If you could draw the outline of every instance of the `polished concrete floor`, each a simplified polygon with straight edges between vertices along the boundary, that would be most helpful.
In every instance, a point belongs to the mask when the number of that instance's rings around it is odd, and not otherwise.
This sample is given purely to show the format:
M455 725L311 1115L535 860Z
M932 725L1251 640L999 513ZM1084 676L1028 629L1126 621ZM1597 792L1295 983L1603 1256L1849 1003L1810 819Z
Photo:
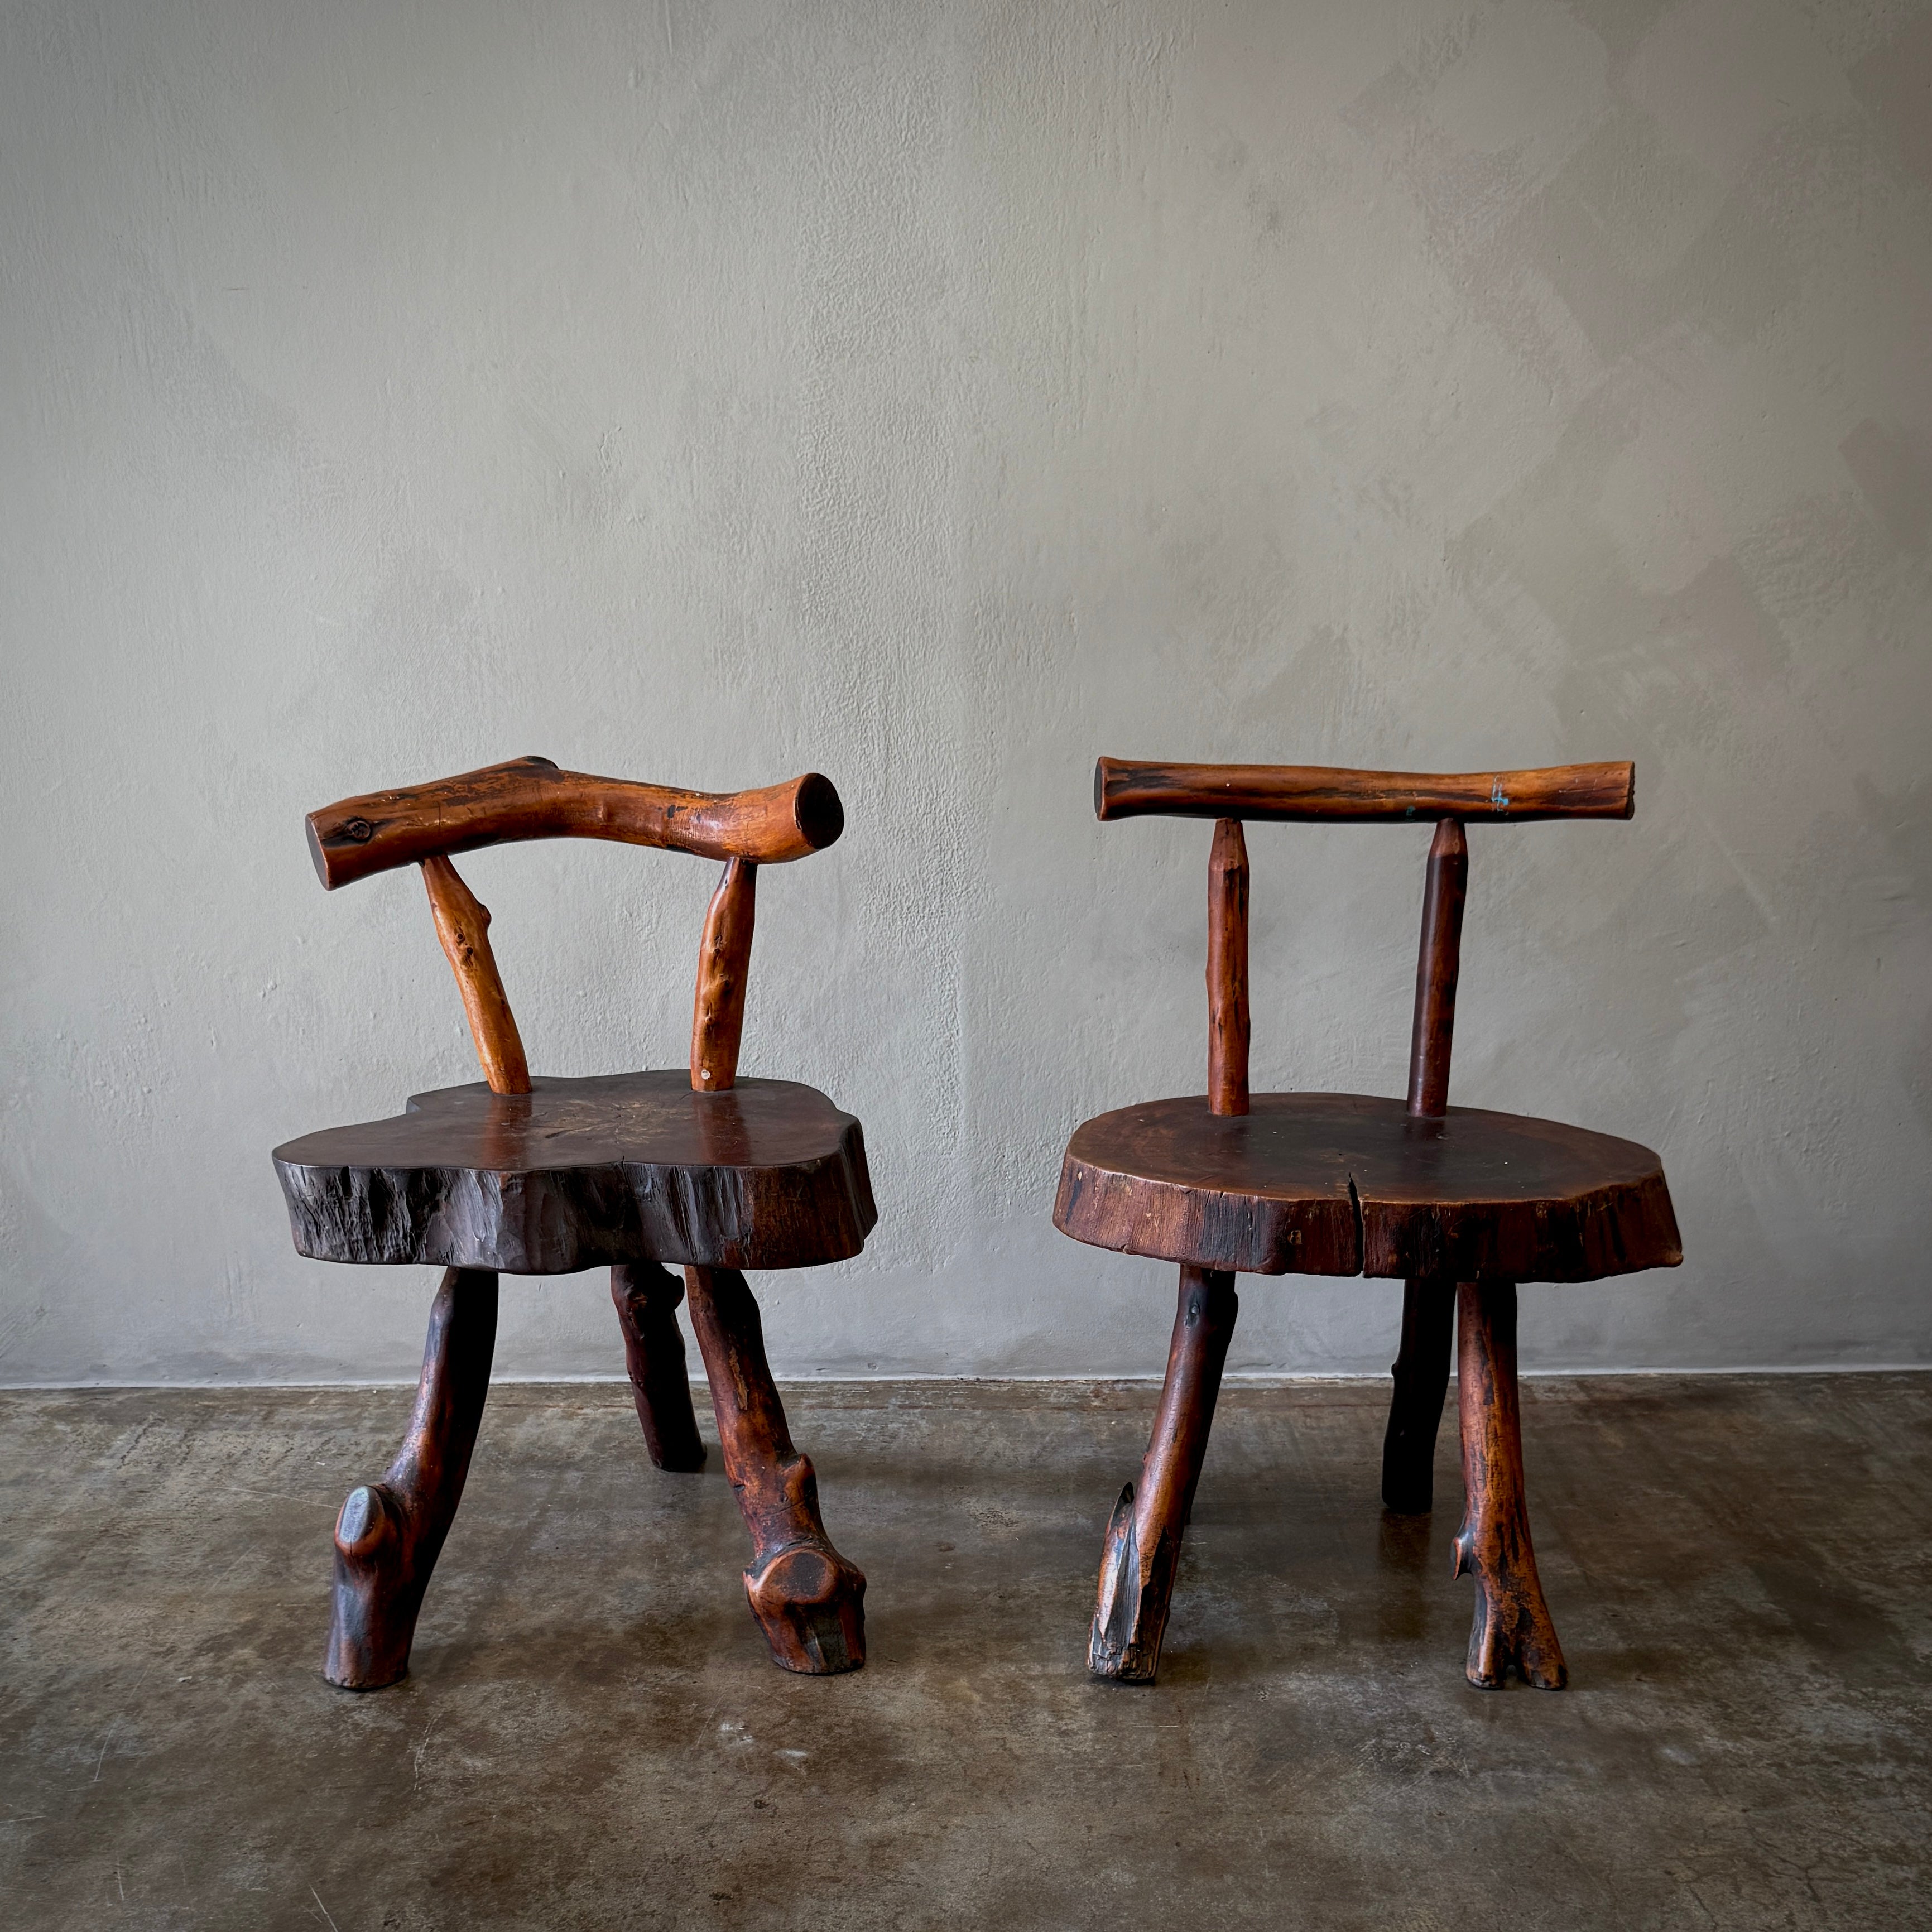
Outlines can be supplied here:
M1158 1687L1126 1689L1087 1678L1083 1642L1104 1517L1140 1451L1155 1392L1145 1386L873 1384L788 1391L795 1435L818 1461L831 1534L869 1575L870 1664L854 1677L805 1679L770 1667L740 1591L745 1541L717 1458L697 1478L651 1470L622 1385L499 1388L403 1686L358 1697L320 1680L332 1514L351 1479L380 1472L408 1407L405 1390L32 1393L0 1395L0 1922L9 1928L1904 1928L1931 1924L1932 1376L1539 1382L1525 1390L1528 1470L1542 1572L1573 1674L1568 1693L1472 1690L1462 1676L1472 1586L1450 1581L1454 1430L1444 1424L1434 1520L1384 1520L1376 1496L1383 1392L1370 1384L1230 1390L1216 1424Z

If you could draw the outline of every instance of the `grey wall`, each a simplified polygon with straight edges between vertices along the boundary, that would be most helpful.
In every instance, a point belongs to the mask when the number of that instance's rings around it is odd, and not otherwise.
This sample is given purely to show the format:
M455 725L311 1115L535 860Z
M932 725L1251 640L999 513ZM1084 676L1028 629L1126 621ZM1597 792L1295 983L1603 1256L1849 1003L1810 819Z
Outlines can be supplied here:
M383 1377L413 1372L430 1278L297 1260L266 1156L277 1140L473 1076L460 1011L412 874L323 896L304 854L301 814L339 795L538 751L578 769L724 788L823 768L846 798L850 830L828 855L766 875L745 1065L820 1083L865 1119L884 1221L861 1260L763 1284L775 1358L796 1372L1148 1372L1164 1356L1170 1271L1076 1248L1048 1223L1060 1146L1087 1113L1202 1083L1204 826L1092 820L1095 753L1462 768L1634 756L1635 823L1476 830L1455 1097L1576 1119L1663 1150L1690 1258L1676 1274L1526 1293L1526 1360L1591 1367L1925 1360L1931 1214L1932 15L1922 5L1779 0L1482 4L11 4L0 10L0 635L5 652L0 1380ZM539 1072L680 1063L709 866L667 854L530 845L469 861ZM1425 830L1255 828L1256 1082L1395 1091L1402 1078ZM1398 1288L1252 1282L1232 1360L1244 1370L1380 1370L1390 1358ZM620 1357L603 1282L585 1276L506 1294L501 1370L614 1373Z

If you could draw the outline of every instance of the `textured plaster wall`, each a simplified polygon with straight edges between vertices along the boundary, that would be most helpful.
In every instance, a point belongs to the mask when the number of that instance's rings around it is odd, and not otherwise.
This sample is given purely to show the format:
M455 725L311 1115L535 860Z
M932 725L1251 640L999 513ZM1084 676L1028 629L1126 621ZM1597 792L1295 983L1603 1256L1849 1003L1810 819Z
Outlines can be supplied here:
M1095 753L1461 767L1634 756L1635 823L1474 830L1455 1097L1576 1119L1664 1151L1690 1258L1676 1274L1525 1293L1525 1359L1570 1367L1924 1361L1932 1352L1932 14L1922 4L1760 0L1311 4L422 4L13 0L0 10L0 591L5 753L0 1380L389 1377L413 1372L430 1276L308 1264L292 1254L267 1150L298 1130L392 1112L411 1090L473 1077L459 1008L411 874L324 896L303 850L302 812L340 795L536 750L575 768L722 788L822 768L848 802L844 842L763 882L746 1067L820 1083L865 1119L884 1221L860 1260L761 1285L775 1359L793 1372L1150 1372L1164 1358L1171 1271L1076 1248L1048 1225L1059 1148L1088 1112L1201 1084L1205 826L1091 819ZM616 848L524 846L468 861L539 1072L680 1063L708 865ZM1425 829L1254 829L1256 1082L1396 1091L1402 1074ZM1232 1363L1244 1370L1381 1370L1391 1355L1398 1287L1249 1282ZM621 1356L601 1279L513 1284L498 1355L503 1373L615 1372Z

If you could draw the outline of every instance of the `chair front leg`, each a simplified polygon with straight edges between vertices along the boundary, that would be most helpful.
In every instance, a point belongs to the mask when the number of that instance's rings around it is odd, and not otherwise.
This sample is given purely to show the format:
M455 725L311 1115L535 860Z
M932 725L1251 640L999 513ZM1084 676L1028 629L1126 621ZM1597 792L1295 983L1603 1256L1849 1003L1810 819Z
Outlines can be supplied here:
M686 1348L675 1312L685 1295L684 1284L662 1266L646 1263L612 1268L612 1295L624 1334L628 1372L650 1458L659 1470L690 1473L703 1469L706 1450L698 1432L687 1376Z
M426 1588L461 1497L488 1390L498 1313L498 1276L492 1270L447 1270L433 1304L417 1397L404 1444L380 1481L353 1489L341 1508L335 1532L333 1620L323 1673L329 1682L350 1690L374 1690L406 1676L416 1623Z
M741 1272L722 1268L686 1268L691 1317L707 1373L726 1469L754 1544L754 1558L743 1576L751 1608L766 1635L774 1662L790 1670L829 1675L860 1668L864 1663L863 1574L837 1552L823 1529L812 1463L794 1446L768 1366L758 1306Z
M1424 1514L1432 1510L1435 1450L1449 1375L1456 1305L1456 1288L1454 1281L1418 1278L1406 1282L1400 1352L1391 1370L1394 1384L1384 1446L1381 1496L1385 1508L1396 1514Z
M1138 1484L1124 1486L1108 1528L1090 1640L1089 1668L1096 1676L1148 1683L1156 1678L1181 1542L1202 1466L1225 1360L1238 1309L1233 1274L1182 1267L1179 1304L1160 1405Z
M1500 1688L1512 1666L1536 1688L1557 1690L1567 1684L1567 1669L1541 1588L1532 1550L1526 1496L1520 1437L1516 1340L1517 1297L1514 1282L1488 1280L1460 1284L1458 1312L1458 1376L1466 1513L1454 1544L1454 1576L1474 1572L1476 1600L1466 1671L1470 1683L1484 1688Z

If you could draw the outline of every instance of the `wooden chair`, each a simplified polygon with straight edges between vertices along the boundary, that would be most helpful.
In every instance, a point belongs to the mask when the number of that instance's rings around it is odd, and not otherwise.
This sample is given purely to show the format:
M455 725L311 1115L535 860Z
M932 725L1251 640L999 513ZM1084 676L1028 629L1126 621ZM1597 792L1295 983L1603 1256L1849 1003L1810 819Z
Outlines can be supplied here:
M1459 1390L1466 1504L1453 1574L1474 1571L1477 1598L1466 1672L1474 1684L1498 1687L1512 1667L1539 1688L1562 1688L1566 1667L1537 1576L1524 1494L1516 1380L1516 1282L1582 1280L1679 1263L1680 1239L1658 1156L1635 1144L1548 1121L1446 1106L1468 856L1464 822L1631 816L1634 770L1628 763L1457 776L1289 767L1132 764L1103 758L1096 770L1096 813L1103 821L1152 813L1216 820L1208 872L1208 1093L1106 1113L1082 1125L1066 1148L1054 1217L1060 1230L1090 1245L1180 1263L1180 1305L1160 1408L1138 1484L1124 1487L1108 1528L1090 1642L1089 1667L1102 1677L1151 1682L1236 1312L1236 1272L1404 1277L1404 1318L1382 1472L1384 1505L1399 1514L1430 1510L1434 1446L1446 1390L1452 1321L1459 1318ZM1407 1102L1343 1094L1249 1093L1248 874L1242 821L1405 822L1437 821L1427 860Z
M857 1254L876 1220L860 1123L807 1086L736 1076L758 866L799 859L836 841L844 820L835 788L818 774L761 790L716 796L574 774L532 757L434 783L347 800L309 816L310 848L327 889L412 862L421 865L437 932L455 974L487 1082L417 1095L399 1118L312 1134L274 1151L298 1250L342 1263L442 1264L416 1402L405 1443L382 1480L352 1490L337 1521L333 1622L324 1674L341 1687L374 1690L405 1676L418 1607L461 1494L489 1382L500 1273L555 1275L608 1264L638 1414L650 1458L660 1469L694 1472L703 1466L675 1309L686 1294L708 1377L727 1471L754 1544L745 1588L778 1664L814 1674L856 1670L864 1662L863 1575L836 1550L822 1528L812 1464L793 1447L766 1359L758 1310L741 1270L806 1268ZM724 860L700 944L688 1077L681 1070L532 1080L486 934L490 916L458 878L448 855L505 841L593 836Z

